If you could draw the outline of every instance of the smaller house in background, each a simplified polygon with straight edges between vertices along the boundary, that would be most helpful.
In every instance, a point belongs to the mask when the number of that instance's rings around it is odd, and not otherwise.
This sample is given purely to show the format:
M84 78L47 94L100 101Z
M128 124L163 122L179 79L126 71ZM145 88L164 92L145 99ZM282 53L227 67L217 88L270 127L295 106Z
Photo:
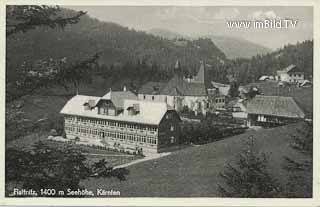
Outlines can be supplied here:
M281 125L298 121L299 120L304 119L305 115L301 108L298 105L292 97L276 96L264 96L258 95L247 103L248 126L264 126L269 127Z
M278 70L277 73L277 79L281 81L292 83L300 83L304 81L304 72L299 68L295 65L291 64L286 68L282 70Z

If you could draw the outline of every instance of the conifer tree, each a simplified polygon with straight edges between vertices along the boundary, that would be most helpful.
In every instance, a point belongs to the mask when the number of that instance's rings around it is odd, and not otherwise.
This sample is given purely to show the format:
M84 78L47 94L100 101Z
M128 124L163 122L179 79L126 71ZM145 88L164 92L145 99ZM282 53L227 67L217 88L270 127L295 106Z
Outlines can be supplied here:
M219 184L218 189L219 193L224 197L235 197L258 198L267 198L276 197L279 195L280 189L278 182L272 176L268 171L267 162L268 162L266 154L262 153L259 153L255 146L254 138L251 136L245 144L245 149L239 154L239 158L235 166L228 164L224 172L220 173L220 176L225 180L224 184Z

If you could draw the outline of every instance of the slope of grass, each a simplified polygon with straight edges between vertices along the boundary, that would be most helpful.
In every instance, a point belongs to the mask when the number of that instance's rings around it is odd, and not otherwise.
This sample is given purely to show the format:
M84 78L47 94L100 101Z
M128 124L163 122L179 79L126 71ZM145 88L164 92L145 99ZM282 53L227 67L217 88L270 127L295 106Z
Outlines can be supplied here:
M248 131L247 133L228 138L223 140L197 147L193 147L178 151L169 156L141 163L128 167L130 172L127 181L121 182L114 179L91 179L85 180L81 183L88 189L95 190L98 188L118 190L121 191L121 195L125 197L187 197L191 196L196 197L218 197L217 184L222 181L219 173L223 170L227 163L234 162L238 154L242 149L244 141L252 134L256 139L256 147L269 155L269 164L271 171L281 182L285 182L287 178L286 171L282 169L283 159L284 154L293 157L302 155L299 155L289 147L291 136L301 124L294 124L292 125L269 129L262 129L258 131Z

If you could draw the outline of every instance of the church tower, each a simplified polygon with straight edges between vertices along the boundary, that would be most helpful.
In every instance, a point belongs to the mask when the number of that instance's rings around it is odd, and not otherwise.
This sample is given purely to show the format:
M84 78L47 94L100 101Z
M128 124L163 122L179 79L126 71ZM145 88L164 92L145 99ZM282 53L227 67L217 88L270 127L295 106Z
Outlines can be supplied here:
M196 76L194 76L193 81L194 82L199 83L203 83L207 89L210 88L211 85L209 76L206 65L204 61L200 61L200 67L198 72Z
M182 77L182 71L181 64L179 60L177 60L174 67L174 74L175 76Z

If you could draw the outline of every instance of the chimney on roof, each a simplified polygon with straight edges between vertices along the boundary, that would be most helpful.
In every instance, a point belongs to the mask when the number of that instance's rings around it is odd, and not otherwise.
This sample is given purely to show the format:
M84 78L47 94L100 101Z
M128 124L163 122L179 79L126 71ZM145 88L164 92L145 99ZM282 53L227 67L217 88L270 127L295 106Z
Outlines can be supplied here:
M123 87L123 91L127 91L127 89L125 85Z

